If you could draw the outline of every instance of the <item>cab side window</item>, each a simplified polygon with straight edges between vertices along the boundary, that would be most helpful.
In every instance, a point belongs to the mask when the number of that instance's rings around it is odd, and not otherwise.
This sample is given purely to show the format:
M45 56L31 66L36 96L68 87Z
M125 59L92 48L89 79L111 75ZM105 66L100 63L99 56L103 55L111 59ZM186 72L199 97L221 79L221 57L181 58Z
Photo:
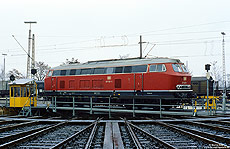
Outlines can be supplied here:
M166 66L163 64L152 64L154 65L150 65L149 73L150 72L166 72Z

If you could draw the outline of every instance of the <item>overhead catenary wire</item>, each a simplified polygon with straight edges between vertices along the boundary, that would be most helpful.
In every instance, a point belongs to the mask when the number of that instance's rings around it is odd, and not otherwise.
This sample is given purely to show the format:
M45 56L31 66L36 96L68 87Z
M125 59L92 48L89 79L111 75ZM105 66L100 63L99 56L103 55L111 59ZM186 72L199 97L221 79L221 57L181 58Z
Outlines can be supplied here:
M124 44L124 45L128 45L128 41L129 43L127 36L125 35L121 35L123 36L102 36L99 38L88 40L81 41L71 42L60 43L47 45L37 46L38 49L40 49L44 47L46 48L49 47L53 47L65 45L71 45L81 43L92 42L99 41L101 43L106 38L110 38L119 37L123 40ZM13 48L11 49L7 49L9 52L9 50L11 51L19 49L20 48ZM94 48L102 47L106 47L102 45L99 46L94 46ZM106 46L109 47L109 46L110 45Z
M178 29L183 28L188 28L192 27L208 25L222 23L230 23L230 21L218 21L220 22L215 22L200 24L184 26L178 27L170 28L159 30L144 32L136 34L134 35L138 35L141 34L146 36L157 35L166 35L166 36L174 34L183 34L200 33L205 33L216 32L220 32L218 31L208 31L192 32L184 32L170 33L166 33L150 34L156 32L160 32L165 31ZM127 40L128 42L128 38L135 37L131 35L133 34L126 34L128 35L114 36L102 36L99 38L88 40L81 41L71 42L60 43L47 45L37 46L38 48L43 47L48 47L57 46L66 45L75 44L79 43L90 42L112 38L118 38L116 37L123 38L125 37ZM7 49L10 50L15 50L13 49ZM14 49L19 49L17 48L16 48Z
M64 48L66 47L60 48L55 48L39 49L38 47L37 51L47 51L47 53L50 52L64 52L79 51L90 50L95 49L95 50L99 48L103 48L120 47L124 47L124 45L107 45L109 46L101 46L85 47L72 47ZM203 44L207 41L199 41L185 42L190 40L183 40L183 42L176 42L175 40L173 41L169 41L165 42L167 41L161 42L149 42L149 44L155 44L159 46L176 45L193 44ZM129 45L125 45L126 46L138 46L138 44L131 44ZM20 54L14 54L10 56L21 56L19 55L23 56ZM217 42L219 42L219 40L212 40L212 43Z
M99 38L94 39L90 40L80 41L73 42L69 42L54 44L39 46L37 47L37 51L41 51L54 52L52 51L59 52L73 51L80 50L88 50L102 48L118 47L131 46L137 46L137 44L130 44L126 45L121 44L115 45L107 45L103 44L99 46L91 46L87 47L77 46L67 47L63 47L61 46L68 45L74 45L74 44L91 42L99 40L103 40L103 41L108 38L115 38L119 37L120 38L124 38L124 36L127 40L128 42L128 38L132 37L130 34L129 35L115 36L102 36ZM205 42L209 42L207 40L212 39L218 39L221 37L208 37L204 38L199 38L181 39L175 40L169 41L171 40L165 41L160 41L148 42L152 44L157 44L158 46L169 45L174 45L193 44L201 44ZM196 33L200 33L219 32L217 31L209 31L191 32L187 32L167 33L163 33L153 34L151 33L166 31L179 29L184 28L189 28L193 27L209 25L221 23L230 23L230 21L220 21L218 22L214 22L199 24L184 26L175 27L152 31L144 32L142 32L142 34L151 35L159 35L178 34L187 34ZM216 42L219 40L212 40L212 42ZM12 52L15 52L11 49L8 49ZM11 56L17 56L17 54L15 54ZM145 48L146 50L148 45L148 43ZM206 40L207 41L201 41L202 40ZM62 36L65 37L67 36ZM197 40L198 40L200 41L196 41ZM50 47L52 48L47 48ZM125 40L124 43L125 44Z
M138 46L138 44L131 44L129 45L112 45L102 46L86 47L81 47L77 48L79 47L65 48L59 48L43 49L37 49L37 51L46 51L46 53L51 52L53 53L54 51L57 52L68 52L77 51L92 50L92 49L97 50L99 48L108 48L117 47L132 46ZM27 54L13 54L10 56L22 56Z
M148 55L156 45L157 44L151 44L153 45L146 55L145 54L145 59Z
M18 44L26 54L28 57L32 59L32 58L28 53L27 51L26 53L26 50L24 48L18 41L13 34L12 36Z
M178 42L174 44L189 44L188 42L186 43L181 43L181 41L185 41L198 40L203 40L214 39L218 39L221 37L206 37L204 38L196 38L184 39L176 40L160 41L154 41L154 43L157 43L159 45L171 45L173 41L174 42ZM113 47L115 46L120 47L117 45L107 45L105 46L101 45L103 46L99 46L85 47L74 47L68 48L70 47L64 47L60 49L69 49L74 48L76 49L81 48L81 49L84 48L89 49L94 48L98 48ZM56 44L56 45L54 44L55 45L50 45L46 47L44 46L39 46L38 46L37 50L42 50L43 48L44 47L46 51L47 50L52 50L59 49L58 47L57 49L57 45L65 45L63 44ZM191 44L197 43L208 42L206 41L203 41L199 42L191 42ZM50 46L56 46L53 48L46 48ZM10 50L12 52L16 52L13 50L8 49L8 51ZM73 43L75 42L69 42L69 44ZM226 38L230 37L230 36L226 36ZM90 41L94 41L92 40L87 40ZM120 46L124 46L124 45L120 45ZM68 44L66 43L65 43L66 45ZM126 46L130 46L128 45L126 45Z
M140 33L128 34L120 36L102 36L100 37L107 38L124 37L124 36L128 38L134 37L138 35L139 36L140 34L145 36L156 35L161 35L178 34L184 34L197 33L201 33L216 32L220 32L218 31L208 31L192 32L184 32L180 33L182 32L176 33L168 33L154 34L150 34L152 33L166 31L179 29L186 28L190 28L192 27L203 26L216 24L225 23L230 23L230 21L220 21L216 22L212 22L200 24L198 24L183 26L175 27L163 29L151 31L142 32ZM71 42L55 44L50 45L38 46L39 47L44 47L53 46L69 44L73 44L82 42L86 42L98 40L99 39L95 39L91 40L81 41L75 42ZM40 36L43 37L45 36ZM67 36L62 36L65 37ZM72 37L74 36L69 36ZM52 37L51 35L50 37Z
M186 39L174 40L160 41L155 41L155 43L159 43L157 42L162 43L166 43L179 42L188 41L190 41L194 40L192 41L197 40L202 40L215 39L220 39L220 37L216 37L218 36L214 37L210 37L200 38L194 38ZM229 35L228 37L230 37Z
M177 58L188 57L190 58L195 57L193 58L200 57L217 57L221 56L221 53L217 54L213 55L215 54L202 55L183 55L171 56L171 58ZM230 55L230 53L228 54L225 55Z
M207 37L205 38L193 38L187 39L175 40L159 41L154 41L154 44L161 45L170 45L187 44L198 44L203 43L208 41L200 41L201 40L215 39L219 39L221 37ZM44 48L46 49L41 48L37 48L37 51L46 51L53 50L51 51L66 50L83 50L97 48L107 48L114 47L131 46L137 46L137 44L130 44L126 45L120 44L122 45L105 45L99 46L83 47L63 47L57 48L59 47L49 48ZM226 36L226 38L230 37L230 36ZM185 42L187 41L192 41L190 42ZM199 40L199 41L195 41L195 40ZM215 40L211 40L213 41L211 42L215 41ZM12 51L10 52L14 52L16 51ZM218 41L220 40L216 40L217 41Z
M212 22L200 24L196 24L192 25L182 26L169 28L156 30L151 31L141 32L133 34L129 34L126 36L136 36L141 34L142 35L149 34L147 33L159 32L173 30L181 29L186 28L196 27L201 26L211 25L215 24L226 23L230 23L230 21L219 21L217 22Z

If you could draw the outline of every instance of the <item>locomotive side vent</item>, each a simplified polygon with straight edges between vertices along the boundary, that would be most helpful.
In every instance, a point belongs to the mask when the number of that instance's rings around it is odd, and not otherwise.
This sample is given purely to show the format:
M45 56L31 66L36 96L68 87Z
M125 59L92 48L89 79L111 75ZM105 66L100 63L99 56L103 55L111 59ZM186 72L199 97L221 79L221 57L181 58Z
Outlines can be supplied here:
M70 89L74 89L75 87L75 80L69 80L69 87Z
M121 79L115 79L115 88L121 88Z
M65 88L65 81L61 80L63 81L60 81L60 88L63 89Z

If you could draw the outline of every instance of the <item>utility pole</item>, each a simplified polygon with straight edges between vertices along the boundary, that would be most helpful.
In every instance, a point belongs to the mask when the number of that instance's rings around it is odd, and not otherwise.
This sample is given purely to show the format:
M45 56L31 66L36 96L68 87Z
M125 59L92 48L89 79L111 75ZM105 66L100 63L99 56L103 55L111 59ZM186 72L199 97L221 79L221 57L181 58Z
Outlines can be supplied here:
M27 21L29 22L24 22L25 24L29 24L30 26L29 31L28 46L28 50L27 65L27 73L26 78L30 78L30 55L31 41L31 24L35 24L38 22L32 21Z
M142 44L147 42L142 42L142 36L140 34L140 43L139 41L140 47L140 57L138 58L142 59Z
M139 41L140 45L140 59L142 59L142 36L140 36L140 43Z
M3 81L5 81L5 56L7 56L7 54L2 54L4 57L4 70L3 74L4 72L3 77Z
M224 36L227 35L223 32L220 33L223 35L222 46L222 59L223 67L222 65L223 69L223 86L224 84L223 92L223 96L222 107L222 111L225 112L226 106L226 76L225 61L225 43Z

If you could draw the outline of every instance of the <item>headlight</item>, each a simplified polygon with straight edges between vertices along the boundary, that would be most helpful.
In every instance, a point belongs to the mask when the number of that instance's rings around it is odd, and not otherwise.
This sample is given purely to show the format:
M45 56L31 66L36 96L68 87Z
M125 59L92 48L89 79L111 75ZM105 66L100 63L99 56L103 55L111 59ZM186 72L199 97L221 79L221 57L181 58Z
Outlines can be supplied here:
M183 77L183 81L187 81L187 77Z

